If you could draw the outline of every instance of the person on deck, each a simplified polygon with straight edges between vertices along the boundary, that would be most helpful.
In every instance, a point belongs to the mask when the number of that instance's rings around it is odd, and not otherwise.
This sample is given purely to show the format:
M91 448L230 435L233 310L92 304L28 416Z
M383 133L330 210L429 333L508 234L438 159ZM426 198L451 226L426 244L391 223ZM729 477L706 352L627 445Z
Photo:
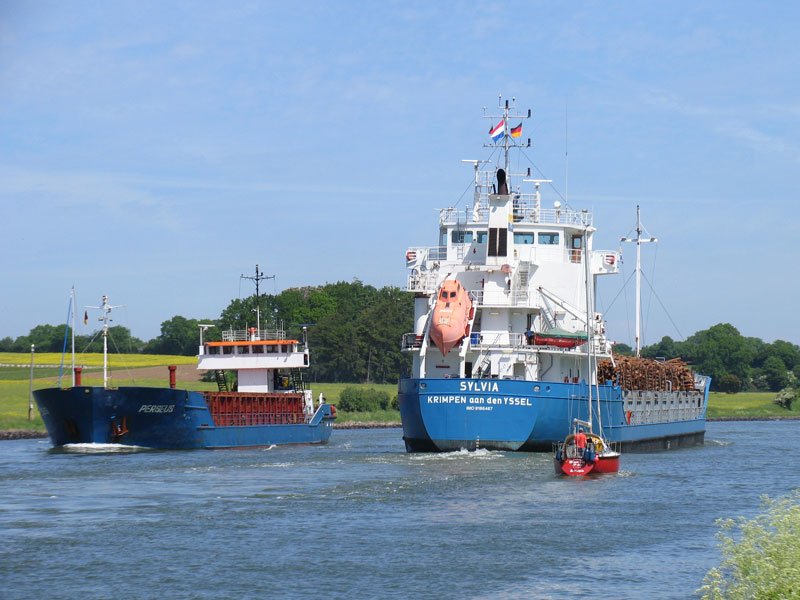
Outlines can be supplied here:
M583 428L579 428L575 436L575 441L576 447L578 451L579 456L583 456L587 443L587 437L583 430Z

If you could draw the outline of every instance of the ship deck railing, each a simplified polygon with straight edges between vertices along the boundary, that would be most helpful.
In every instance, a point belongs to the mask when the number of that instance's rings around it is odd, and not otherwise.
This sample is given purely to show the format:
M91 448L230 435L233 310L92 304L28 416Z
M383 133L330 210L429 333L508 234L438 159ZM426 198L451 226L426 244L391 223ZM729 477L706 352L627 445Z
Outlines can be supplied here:
M485 334L481 332L474 332L461 342L469 344L469 350L485 352L495 349L533 352L540 353L553 353L579 356L586 354L586 344L571 348L565 348L547 345L533 345L523 333L501 333ZM401 345L402 351L411 351L420 349L424 340L423 335L412 332L403 334ZM600 358L610 355L610 343L603 337L598 336L594 341L593 353Z
M231 329L222 331L222 341L229 342L244 341L279 340L287 339L285 329L281 328L269 329L256 329L255 327L242 330L235 330Z
M585 211L578 211L568 208L541 208L541 202L537 200L535 194L512 194L512 218L514 223L521 223L551 225L570 225L583 228L592 225L592 213ZM476 204L471 207L460 208L450 207L440 209L440 224L446 226L450 225L487 224L489 213L489 195L484 193Z
M483 307L528 306L531 298L531 293L526 290L498 290L488 291L481 289L479 290L469 290L470 296L476 306Z
M519 289L488 291L482 289L478 290L469 290L470 296L476 307L503 307L530 306L534 294L524 289ZM406 289L410 292L428 295L435 295L441 283L442 274L437 271L430 271L420 272L413 272L408 276Z

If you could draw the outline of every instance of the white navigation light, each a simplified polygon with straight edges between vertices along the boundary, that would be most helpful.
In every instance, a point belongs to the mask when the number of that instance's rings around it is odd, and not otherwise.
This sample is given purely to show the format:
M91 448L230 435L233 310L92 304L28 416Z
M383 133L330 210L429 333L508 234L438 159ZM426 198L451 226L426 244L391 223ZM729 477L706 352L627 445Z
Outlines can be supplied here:
M561 208L561 204L560 201L556 200L553 205L555 209L557 209Z

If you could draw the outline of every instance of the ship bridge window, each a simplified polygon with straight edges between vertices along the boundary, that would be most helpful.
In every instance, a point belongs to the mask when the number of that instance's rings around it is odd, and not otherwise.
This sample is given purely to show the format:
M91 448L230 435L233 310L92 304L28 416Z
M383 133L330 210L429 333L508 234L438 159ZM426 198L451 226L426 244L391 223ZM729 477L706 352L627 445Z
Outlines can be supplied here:
M230 346L224 346L223 349L223 354L228 355L233 354L234 347Z
M451 239L452 243L457 244L462 244L471 243L473 238L473 231L453 230L451 233Z
M538 234L538 243L544 245L559 245L559 232L542 232Z
M252 346L252 353L257 354L263 354L264 352L264 346L262 345L256 345Z
M583 235L573 235L571 239L571 245L570 258L571 262L576 263L581 262L581 250L583 242Z
M476 240L478 244L485 244L488 238L488 232L486 231L477 231L475 232L476 238Z
M281 347L281 352L283 353L287 353L288 351L288 345L282 344Z
M249 347L247 346L237 346L237 354L249 354Z
M508 228L490 228L489 231L488 256L496 256L503 257L507 256L507 238Z
M267 348L267 353L275 353L277 352L276 347L275 345L269 345Z
M534 233L514 233L514 244L534 244Z

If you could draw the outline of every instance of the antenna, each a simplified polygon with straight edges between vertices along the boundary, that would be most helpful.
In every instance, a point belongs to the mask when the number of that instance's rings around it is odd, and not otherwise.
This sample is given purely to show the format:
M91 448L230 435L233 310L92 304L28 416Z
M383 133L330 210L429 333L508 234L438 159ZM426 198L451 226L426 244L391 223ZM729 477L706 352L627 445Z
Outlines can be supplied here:
M266 276L260 271L258 263L255 266L255 276L250 276L240 275L240 279L247 279L255 282L256 292L256 315L257 321L256 326L257 333L260 339L260 282L269 279L275 279L275 275Z
M568 100L565 100L565 201L568 205L569 201L568 189L569 175L569 168L568 145Z
M513 96L511 100L506 99L503 102L502 94L498 94L498 106L501 110L501 114L497 115L486 114L486 110L484 106L484 118L492 119L492 126L489 133L494 135L492 144L484 144L484 147L501 148L503 152L503 167L505 172L509 174L509 149L526 147L524 143L520 144L516 143L512 138L512 127L508 119L526 119L531 117L531 110L527 109L527 114L518 114L516 110L516 100ZM521 137L521 130L514 133L515 137ZM531 145L530 138L527 139L527 148ZM495 125L496 119L500 119L500 122Z

